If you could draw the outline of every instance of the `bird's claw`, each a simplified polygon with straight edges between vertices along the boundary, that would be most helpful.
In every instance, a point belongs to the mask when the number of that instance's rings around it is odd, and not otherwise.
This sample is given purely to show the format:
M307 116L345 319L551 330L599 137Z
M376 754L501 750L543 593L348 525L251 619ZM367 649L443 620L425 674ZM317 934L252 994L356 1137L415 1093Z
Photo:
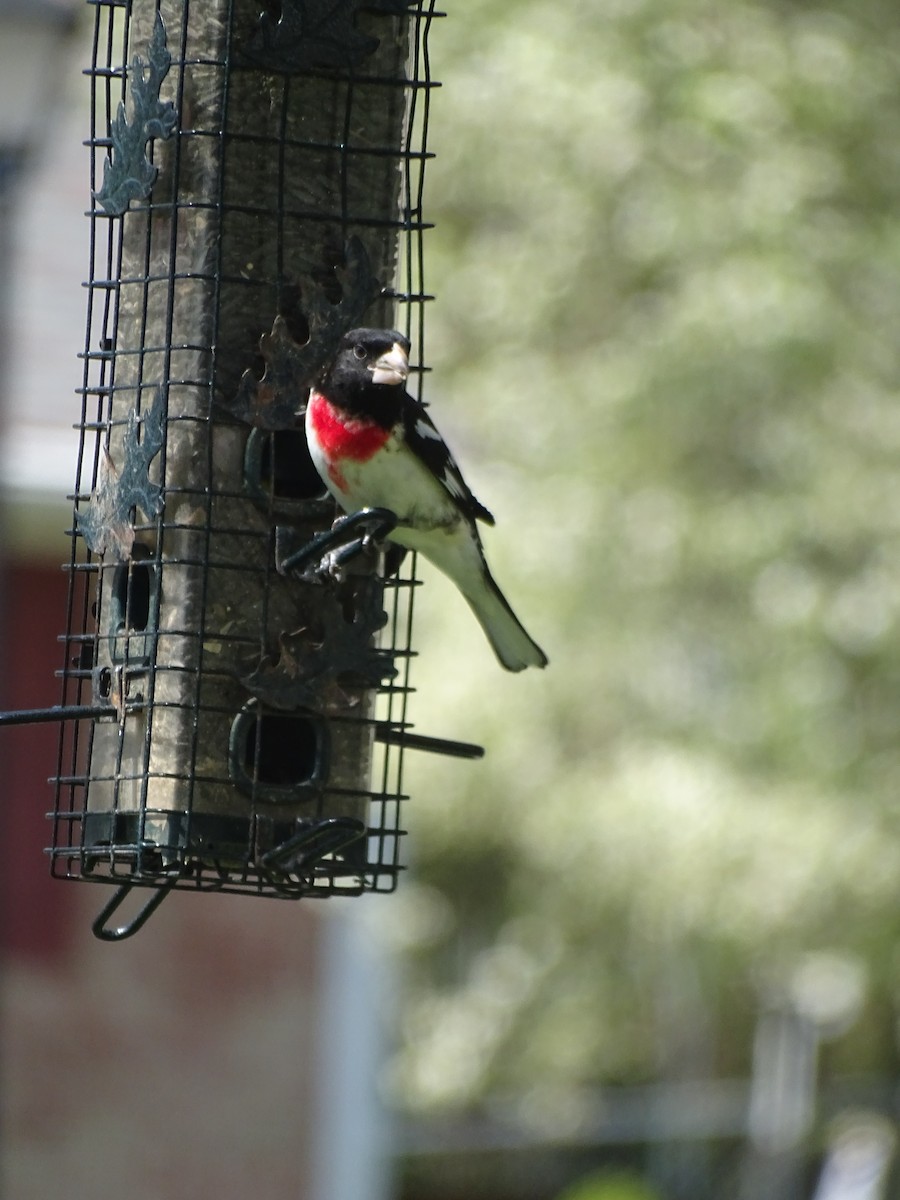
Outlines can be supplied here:
M341 583L345 580L346 576L341 554L339 550L333 550L326 553L321 560L316 570L318 577L326 578L335 583Z

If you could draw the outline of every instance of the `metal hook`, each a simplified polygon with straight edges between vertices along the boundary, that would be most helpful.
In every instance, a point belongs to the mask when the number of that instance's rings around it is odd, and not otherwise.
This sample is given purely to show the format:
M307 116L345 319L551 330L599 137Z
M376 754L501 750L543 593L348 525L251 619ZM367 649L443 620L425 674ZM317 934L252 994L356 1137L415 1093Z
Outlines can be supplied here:
M93 922L92 931L96 938L106 941L118 941L126 939L141 929L148 919L157 909L178 881L179 876L174 875L164 884L155 889L151 897L130 921L119 927L107 928L106 923L114 914L127 897L135 885L129 882L121 885Z
M310 869L328 855L337 853L366 834L368 827L361 821L347 816L325 819L304 827L284 842L265 853L260 860L262 867L268 872L283 875Z

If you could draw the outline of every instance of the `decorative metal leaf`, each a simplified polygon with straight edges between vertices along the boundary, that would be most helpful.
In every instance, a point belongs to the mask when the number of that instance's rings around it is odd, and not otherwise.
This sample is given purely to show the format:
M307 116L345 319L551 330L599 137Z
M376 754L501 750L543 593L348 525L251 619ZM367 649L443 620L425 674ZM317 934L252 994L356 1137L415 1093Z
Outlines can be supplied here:
M352 621L346 621L342 607L335 596L324 596L317 618L318 627L314 633L306 627L281 636L278 661L263 660L256 669L241 680L250 692L264 703L283 710L293 710L299 707L315 709L320 706L328 684L340 678L350 677L368 686L377 686L385 679L397 675L389 655L373 646L374 637L387 621L377 589L369 586L361 588L354 600Z
M128 122L124 104L120 103L110 131L113 157L105 159L103 185L93 198L110 215L122 215L133 200L145 199L150 193L159 170L147 158L146 145L153 138L168 139L178 122L173 103L159 100L160 87L171 65L171 56L166 47L165 27L161 16L157 13L146 62L136 54L131 65L132 77L130 91L132 119Z
M291 336L286 322L280 315L276 317L270 334L264 334L260 340L260 351L266 363L265 375L258 380L249 369L243 374L234 398L223 404L232 415L252 425L271 431L295 427L309 388L321 370L332 358L344 333L357 325L368 307L382 291L382 286L372 273L368 254L359 238L352 238L346 243L344 265L334 270L341 287L341 298L336 304L330 302L321 286L315 286L303 311L309 330L309 340L302 347Z
M98 476L98 485L93 492L90 504L85 513L77 513L77 526L92 552L107 554L115 561L124 561L129 557L134 540L132 510L139 507L149 519L160 514L163 506L162 489L149 479L149 465L162 447L164 440L164 390L158 386L151 407L140 416L134 409L129 415L123 441L124 462L119 469L104 448Z
M250 370L243 373L235 398L227 405L229 412L250 424L266 430L278 430L293 427L296 423L299 409L312 377L307 355L289 333L286 321L280 316L276 316L271 333L262 335L259 345L266 367L262 379L257 379Z

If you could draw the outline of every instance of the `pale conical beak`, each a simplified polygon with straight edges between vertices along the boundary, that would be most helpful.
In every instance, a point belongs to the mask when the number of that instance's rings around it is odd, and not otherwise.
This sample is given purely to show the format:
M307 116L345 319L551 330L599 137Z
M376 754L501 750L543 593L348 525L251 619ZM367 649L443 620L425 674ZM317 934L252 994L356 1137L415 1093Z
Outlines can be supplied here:
M405 383L409 373L409 363L407 353L399 343L395 342L390 351L380 356L370 368L374 384L394 386Z

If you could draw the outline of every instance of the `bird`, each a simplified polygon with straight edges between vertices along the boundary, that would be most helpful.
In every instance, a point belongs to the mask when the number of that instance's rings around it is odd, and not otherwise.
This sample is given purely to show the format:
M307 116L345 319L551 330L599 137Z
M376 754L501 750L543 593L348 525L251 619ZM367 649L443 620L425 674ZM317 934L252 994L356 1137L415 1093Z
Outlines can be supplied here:
M473 496L455 460L425 407L407 392L410 342L401 332L386 329L358 328L345 333L333 358L310 389L305 415L305 427L310 456L328 491L347 514L369 507L385 508L396 516L396 524L387 539L422 555L454 583L474 613L501 665L511 672L548 665L548 657L525 630L490 573L476 521L494 525L494 516Z

